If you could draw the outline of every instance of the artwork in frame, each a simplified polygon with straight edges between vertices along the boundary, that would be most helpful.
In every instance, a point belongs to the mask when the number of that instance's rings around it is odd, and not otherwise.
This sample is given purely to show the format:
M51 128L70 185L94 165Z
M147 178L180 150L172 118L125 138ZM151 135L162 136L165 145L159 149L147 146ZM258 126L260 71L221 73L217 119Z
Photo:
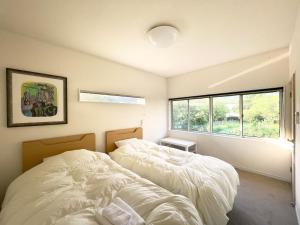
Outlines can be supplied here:
M65 77L40 73L7 68L6 73L7 99L7 127L35 126L44 125L67 124L68 120L67 103L67 78Z

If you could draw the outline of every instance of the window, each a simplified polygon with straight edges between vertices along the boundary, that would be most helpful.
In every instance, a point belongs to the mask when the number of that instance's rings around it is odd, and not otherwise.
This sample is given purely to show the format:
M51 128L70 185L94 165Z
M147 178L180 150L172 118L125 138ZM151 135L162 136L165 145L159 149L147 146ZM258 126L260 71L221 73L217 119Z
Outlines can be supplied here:
M205 98L201 99L193 99L189 100L189 123L190 131L207 132L209 131L209 98Z
M179 101L172 101L172 129L181 130L187 130L188 128L188 100L181 100Z
M226 94L217 94L209 96L204 96L190 97L182 99L170 99L171 103L171 122L173 130L180 130L196 132L202 132L220 134L245 136L250 137L259 137L280 138L281 110L282 94L283 88L277 88L275 89L270 89L254 91L239 92Z
M240 135L240 116L239 101L239 97L237 94L236 96L216 97L213 98L213 130L212 128L213 133L227 134Z
M280 134L280 123L279 125L280 117L280 92L274 92L273 93L251 94L243 96L243 136L269 137L278 138Z

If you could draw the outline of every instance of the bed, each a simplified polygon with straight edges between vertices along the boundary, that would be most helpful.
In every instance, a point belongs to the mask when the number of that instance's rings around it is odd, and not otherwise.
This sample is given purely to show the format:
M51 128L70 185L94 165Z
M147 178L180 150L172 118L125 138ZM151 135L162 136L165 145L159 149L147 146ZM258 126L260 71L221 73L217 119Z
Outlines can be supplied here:
M148 141L142 140L143 136L142 128L133 128L129 129L114 130L106 132L106 151L111 157L115 161L124 167L170 191L176 194L180 194L190 198L196 208L205 225L225 225L228 221L227 213L232 210L234 199L237 193L237 187L239 184L239 178L235 169L229 164L216 158L187 152L165 146L161 146Z
M156 225L202 225L202 221L190 200L182 196L174 194L162 188L122 167L112 160L105 153L95 152L95 134L90 134L79 135L31 141L23 143L23 168L25 172L13 181L8 187L0 215L0 225L7 225L94 225L101 224L96 217L98 210L104 208L117 198L121 199L129 205L147 224Z

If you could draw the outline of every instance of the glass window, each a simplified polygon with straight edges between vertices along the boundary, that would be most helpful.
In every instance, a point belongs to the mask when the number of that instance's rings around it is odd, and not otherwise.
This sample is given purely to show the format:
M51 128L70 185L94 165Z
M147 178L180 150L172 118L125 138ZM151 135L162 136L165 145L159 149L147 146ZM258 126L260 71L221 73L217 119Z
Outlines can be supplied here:
M236 96L213 97L213 132L216 133L225 134L240 135L240 118L239 101L239 97L238 95Z
M283 88L278 88L276 89L262 90L231 93L222 95L200 96L181 99L171 99L171 112L172 118L171 125L172 129L197 132L210 132L218 134L239 135L239 136L258 137L279 138L280 136L282 92ZM241 113L244 117L240 117Z
M273 92L271 93L267 93L253 94L243 95L243 135L247 136L264 137L278 138L280 135L280 92Z
M172 101L172 129L179 130L188 130L188 100L180 100L176 101Z
M209 98L204 98L202 99L192 99L189 101L190 117L190 131L204 132L208 132L209 130Z

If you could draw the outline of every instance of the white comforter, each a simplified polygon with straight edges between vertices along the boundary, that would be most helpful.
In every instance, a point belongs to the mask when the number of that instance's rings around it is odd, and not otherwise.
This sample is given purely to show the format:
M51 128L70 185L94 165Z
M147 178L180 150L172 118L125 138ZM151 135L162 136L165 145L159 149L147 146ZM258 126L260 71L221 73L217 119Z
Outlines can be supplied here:
M208 225L225 225L228 221L227 213L232 209L237 190L237 185L239 185L239 178L237 173L231 165L219 159L211 157L182 151L164 146L162 146L143 140L129 140L122 146L110 154L113 160L114 160L124 167L157 184L176 194L181 194L191 199L198 211L204 223Z
M123 168L109 158L109 156L102 153L97 153L85 150L78 150L67 152L49 159L20 176L10 185L7 191L0 217L0 225L45 225L49 224L64 225L97 225L95 217L95 213L97 209L107 206L115 197L119 197L134 209L146 222L146 224L160 225L202 225L201 219L192 203L185 197L173 194L166 190L154 184Z

